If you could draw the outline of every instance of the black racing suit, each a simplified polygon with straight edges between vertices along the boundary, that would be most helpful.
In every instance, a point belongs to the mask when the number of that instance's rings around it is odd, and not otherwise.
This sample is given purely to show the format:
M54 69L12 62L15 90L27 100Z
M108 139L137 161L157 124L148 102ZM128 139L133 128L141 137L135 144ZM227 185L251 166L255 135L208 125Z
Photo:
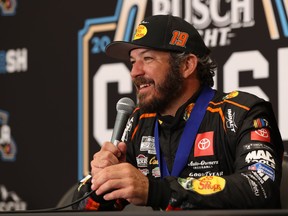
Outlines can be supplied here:
M149 178L149 192L147 205L162 210L227 208L231 209L258 208L280 208L280 188L283 148L283 144L274 114L270 103L248 93L235 91L227 94L217 92L209 104L199 129L186 166L178 176L170 176L162 178L160 172L156 155L154 139L154 126L157 118L159 122L159 136L161 152L164 156L169 171L171 171L180 138L190 113L197 96L193 97L177 111L175 117L169 116L160 116L155 113L143 113L137 107L129 120L122 138L127 143L127 161L140 170ZM73 208L91 210L103 210L122 209L127 202L123 200L118 200L111 202L105 202L94 195ZM75 199L83 195L85 191L90 189L89 182L76 193ZM205 150L205 143L208 139L211 145L209 151Z

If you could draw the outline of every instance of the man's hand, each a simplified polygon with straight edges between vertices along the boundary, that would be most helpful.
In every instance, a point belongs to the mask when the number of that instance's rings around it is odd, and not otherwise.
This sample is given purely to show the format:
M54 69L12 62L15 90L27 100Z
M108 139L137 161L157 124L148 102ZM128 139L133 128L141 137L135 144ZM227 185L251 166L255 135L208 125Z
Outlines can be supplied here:
M116 146L109 142L105 142L102 147L100 151L93 155L93 159L91 162L91 166L92 182L91 189L96 191L96 195L104 195L104 200L113 200L118 198L122 198L127 200L127 201L136 205L144 205L147 203L148 195L149 182L147 177L142 174L143 173L130 164L126 163L126 150L127 148L125 143L121 142Z
M91 173L92 177L96 175L99 171L106 167L124 162L126 161L126 145L124 142L120 142L117 147L110 142L105 142L99 152L95 153L93 157L93 159L90 164L91 166Z
M119 198L122 198L135 205L146 205L148 197L149 182L147 177L143 175L141 171L140 171L129 163L122 163L114 165L108 166L99 171L96 175L93 176L91 189L96 191L96 195L104 195L104 200L111 200Z

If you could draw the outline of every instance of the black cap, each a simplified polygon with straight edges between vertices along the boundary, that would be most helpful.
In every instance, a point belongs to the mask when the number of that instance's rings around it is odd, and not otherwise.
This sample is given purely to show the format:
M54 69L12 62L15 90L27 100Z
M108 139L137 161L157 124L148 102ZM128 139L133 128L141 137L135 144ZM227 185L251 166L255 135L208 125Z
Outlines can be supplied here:
M107 45L106 50L106 54L111 57L122 60L128 60L130 56L130 51L133 49L143 47L149 48L157 50L183 52L188 53L192 53L198 56L198 57L202 57L209 54L210 50L206 46L202 38L196 29L192 25L181 18L170 15L156 15L145 18L138 26L136 30L132 42L118 41L114 41Z

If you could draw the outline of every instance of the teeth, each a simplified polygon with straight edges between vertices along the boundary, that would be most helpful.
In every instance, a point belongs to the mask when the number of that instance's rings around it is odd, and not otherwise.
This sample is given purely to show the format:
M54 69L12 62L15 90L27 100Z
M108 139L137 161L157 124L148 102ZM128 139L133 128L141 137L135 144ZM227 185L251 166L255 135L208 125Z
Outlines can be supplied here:
M139 86L140 88L140 89L150 86L150 84L143 84Z

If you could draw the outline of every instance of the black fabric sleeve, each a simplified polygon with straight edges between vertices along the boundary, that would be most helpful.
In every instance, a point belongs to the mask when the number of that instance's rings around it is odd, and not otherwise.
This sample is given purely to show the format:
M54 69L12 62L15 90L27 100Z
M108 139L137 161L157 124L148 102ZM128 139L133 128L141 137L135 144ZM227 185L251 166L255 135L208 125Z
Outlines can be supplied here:
M168 204L170 197L171 192L169 184L170 183L165 180L161 180L160 179L156 180L149 180L149 189L147 206L151 206L154 209L156 209L160 207L161 209L165 210Z

